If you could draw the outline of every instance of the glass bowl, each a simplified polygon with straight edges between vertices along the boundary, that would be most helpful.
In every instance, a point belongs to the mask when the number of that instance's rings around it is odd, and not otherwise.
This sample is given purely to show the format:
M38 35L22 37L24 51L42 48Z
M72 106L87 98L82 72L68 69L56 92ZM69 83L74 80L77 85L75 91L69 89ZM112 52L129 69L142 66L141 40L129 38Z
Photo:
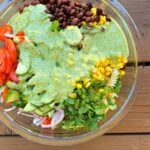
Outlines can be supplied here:
M124 32L125 35L128 42L129 50L129 59L128 63L126 67L126 74L123 80L122 87L121 91L117 100L118 104L118 110L109 112L106 119L100 123L99 129L89 132L85 132L81 130L79 131L67 131L55 130L53 131L49 129L43 129L36 127L32 125L32 120L27 117L23 116L17 116L16 111L12 111L7 113L2 110L4 110L3 105L0 105L0 120L6 124L6 125L17 133L31 141L47 145L52 145L61 146L78 144L94 138L98 136L102 135L107 132L113 127L126 115L134 101L142 81L142 67L140 67L142 58L142 50L140 38L138 31L135 24L132 19L127 12L119 2L112 0L90 0L96 7L100 7L104 9L105 13L115 19L119 24ZM19 7L23 6L24 2L32 2L29 0L3 0L0 3L0 25L6 24L13 15L18 12ZM83 1L81 0L80 2L84 3L88 1Z

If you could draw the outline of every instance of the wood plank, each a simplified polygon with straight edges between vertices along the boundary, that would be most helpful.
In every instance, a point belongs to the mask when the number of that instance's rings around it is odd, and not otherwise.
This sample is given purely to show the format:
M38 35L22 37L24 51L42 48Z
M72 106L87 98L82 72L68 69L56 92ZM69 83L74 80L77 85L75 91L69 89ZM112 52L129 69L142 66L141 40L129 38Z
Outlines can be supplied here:
M149 43L150 35L150 18L149 20L150 16L150 1L148 0L118 0L126 9L130 14L135 22L140 32L142 38L144 50L145 55L144 57L144 61L150 61L150 41Z
M139 132L150 132L150 99L149 101L150 95L150 80L149 76L150 72L150 68L148 67L146 67L144 72L144 76L143 79L144 79L142 87L140 92L134 105L132 109L122 122L110 132L117 133L126 133L130 132L134 133ZM150 18L150 4L149 0L130 0L132 1L124 0L119 0L126 8L134 19L138 26L141 30L141 34L144 31L145 34L143 39L144 41L145 52L146 54L145 60L150 60L149 58L150 58L148 54L150 47L150 41L149 43L150 35L150 19L147 18ZM0 135L12 135L12 131L10 130L1 123L0 124ZM144 17L142 16L145 15Z
M149 150L150 148L150 135L129 135L119 136L121 135L114 136L110 136L106 135L108 136L103 136L90 141L79 145L66 147L55 147L42 145L30 142L20 137L0 137L0 141L1 147L2 150L9 150L7 149L16 150L91 150L89 149L98 150L120 150Z

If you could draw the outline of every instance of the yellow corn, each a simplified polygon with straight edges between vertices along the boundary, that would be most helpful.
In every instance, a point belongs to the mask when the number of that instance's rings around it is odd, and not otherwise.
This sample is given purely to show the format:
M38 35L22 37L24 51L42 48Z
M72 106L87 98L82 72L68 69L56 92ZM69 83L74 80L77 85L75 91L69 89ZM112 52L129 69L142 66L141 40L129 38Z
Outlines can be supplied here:
M70 96L69 97L74 99L77 98L77 94L76 93L72 93L68 95Z
M91 12L92 12L95 17L97 13L97 10L94 6L92 9L91 7Z
M103 67L99 67L100 72L103 74L105 73L105 69Z
M124 76L125 75L125 71L121 70L120 73L121 76Z
M82 84L77 83L79 84L77 84L77 89L82 89Z
M100 93L103 93L104 91L105 90L101 88L97 91Z
M118 69L122 69L124 67L123 63L119 63L117 64L116 65L117 70Z
M84 26L87 24L84 20L82 23L83 27Z

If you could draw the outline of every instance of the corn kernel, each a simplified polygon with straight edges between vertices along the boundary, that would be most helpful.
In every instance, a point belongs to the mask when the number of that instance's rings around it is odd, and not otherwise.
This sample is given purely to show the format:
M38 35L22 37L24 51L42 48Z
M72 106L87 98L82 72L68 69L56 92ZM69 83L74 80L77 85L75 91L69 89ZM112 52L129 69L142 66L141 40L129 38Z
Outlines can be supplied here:
M95 67L99 67L100 63L100 61L97 61L95 65Z
M84 22L83 20L82 25L85 26L86 24L85 20Z
M116 63L116 68L118 69L122 69L124 67L122 63L118 63L117 65Z
M76 93L72 93L68 95L70 96L69 97L74 99L77 98L77 94Z
M124 76L125 75L125 71L121 70L120 73L121 76Z
M87 88L91 85L91 82L88 82L84 85L86 89Z
M99 67L100 72L103 74L105 73L105 69L103 67Z
M100 16L100 21L104 22L103 23L103 24L106 23L106 16Z
M112 70L110 66L107 66L105 69L106 72L111 72Z
M100 93L103 93L104 91L105 90L101 88L97 91Z
M123 56L122 61L125 65L127 63L127 59L128 58L124 57Z
M97 10L94 6L92 9L91 7L91 12L92 12L95 17L97 13Z
M77 89L82 89L82 84L77 83L79 84L77 84Z
M77 86L77 82L75 80L72 84L73 87L76 87Z
M106 72L105 75L108 76L112 73L110 72Z

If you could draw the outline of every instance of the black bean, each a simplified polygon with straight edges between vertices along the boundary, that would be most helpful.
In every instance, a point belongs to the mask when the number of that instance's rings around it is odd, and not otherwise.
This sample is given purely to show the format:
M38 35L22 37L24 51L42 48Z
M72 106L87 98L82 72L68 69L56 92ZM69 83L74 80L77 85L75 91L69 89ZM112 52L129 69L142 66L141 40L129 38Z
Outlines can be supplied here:
M62 28L65 28L67 26L66 22L62 22L61 26L62 24Z
M55 6L53 5L50 6L50 10L53 14L55 11Z
M73 9L75 7L75 3L74 2L70 2L70 5Z
M96 16L96 17L95 21L98 22L100 21L100 16Z
M65 8L67 14L70 14L71 8L70 6Z
M77 26L78 24L78 27L80 27L82 26L82 22L78 22Z
M69 2L69 0L62 0L63 5L64 4L68 4Z
M50 4L55 4L55 0L49 0Z
M86 11L90 10L89 9L88 6L84 5L81 7Z
M106 18L106 21L111 22L111 19L110 18Z
M86 18L88 17L84 16L82 18L83 21L86 21Z
M60 12L56 15L59 17L63 16L65 14L62 12Z
M49 3L49 0L39 0L40 3L45 4Z
M50 10L51 4L47 4L46 7L49 11Z
M73 9L70 11L70 15L74 15L76 11L77 10Z
M91 11L87 11L86 13L86 17L87 16L89 17L93 15Z
M22 13L24 9L23 7L20 7L19 10L20 13Z
M101 10L103 9L97 8L97 15L100 15L98 16L102 15L103 11Z
M51 12L47 9L44 11L49 14L51 14Z
M86 20L87 23L91 22L91 18L89 17L87 17Z
M79 19L78 18L74 18L71 23L73 25L77 25Z
M57 19L53 16L51 16L50 19L52 21L56 20Z
M61 18L58 18L59 22L63 22L63 20L64 22L63 17L59 17Z
M83 13L81 12L76 16L79 18L83 17Z
M60 0L57 1L57 6L60 7L62 3L62 1Z
M87 5L90 10L93 6L91 2L88 2Z

